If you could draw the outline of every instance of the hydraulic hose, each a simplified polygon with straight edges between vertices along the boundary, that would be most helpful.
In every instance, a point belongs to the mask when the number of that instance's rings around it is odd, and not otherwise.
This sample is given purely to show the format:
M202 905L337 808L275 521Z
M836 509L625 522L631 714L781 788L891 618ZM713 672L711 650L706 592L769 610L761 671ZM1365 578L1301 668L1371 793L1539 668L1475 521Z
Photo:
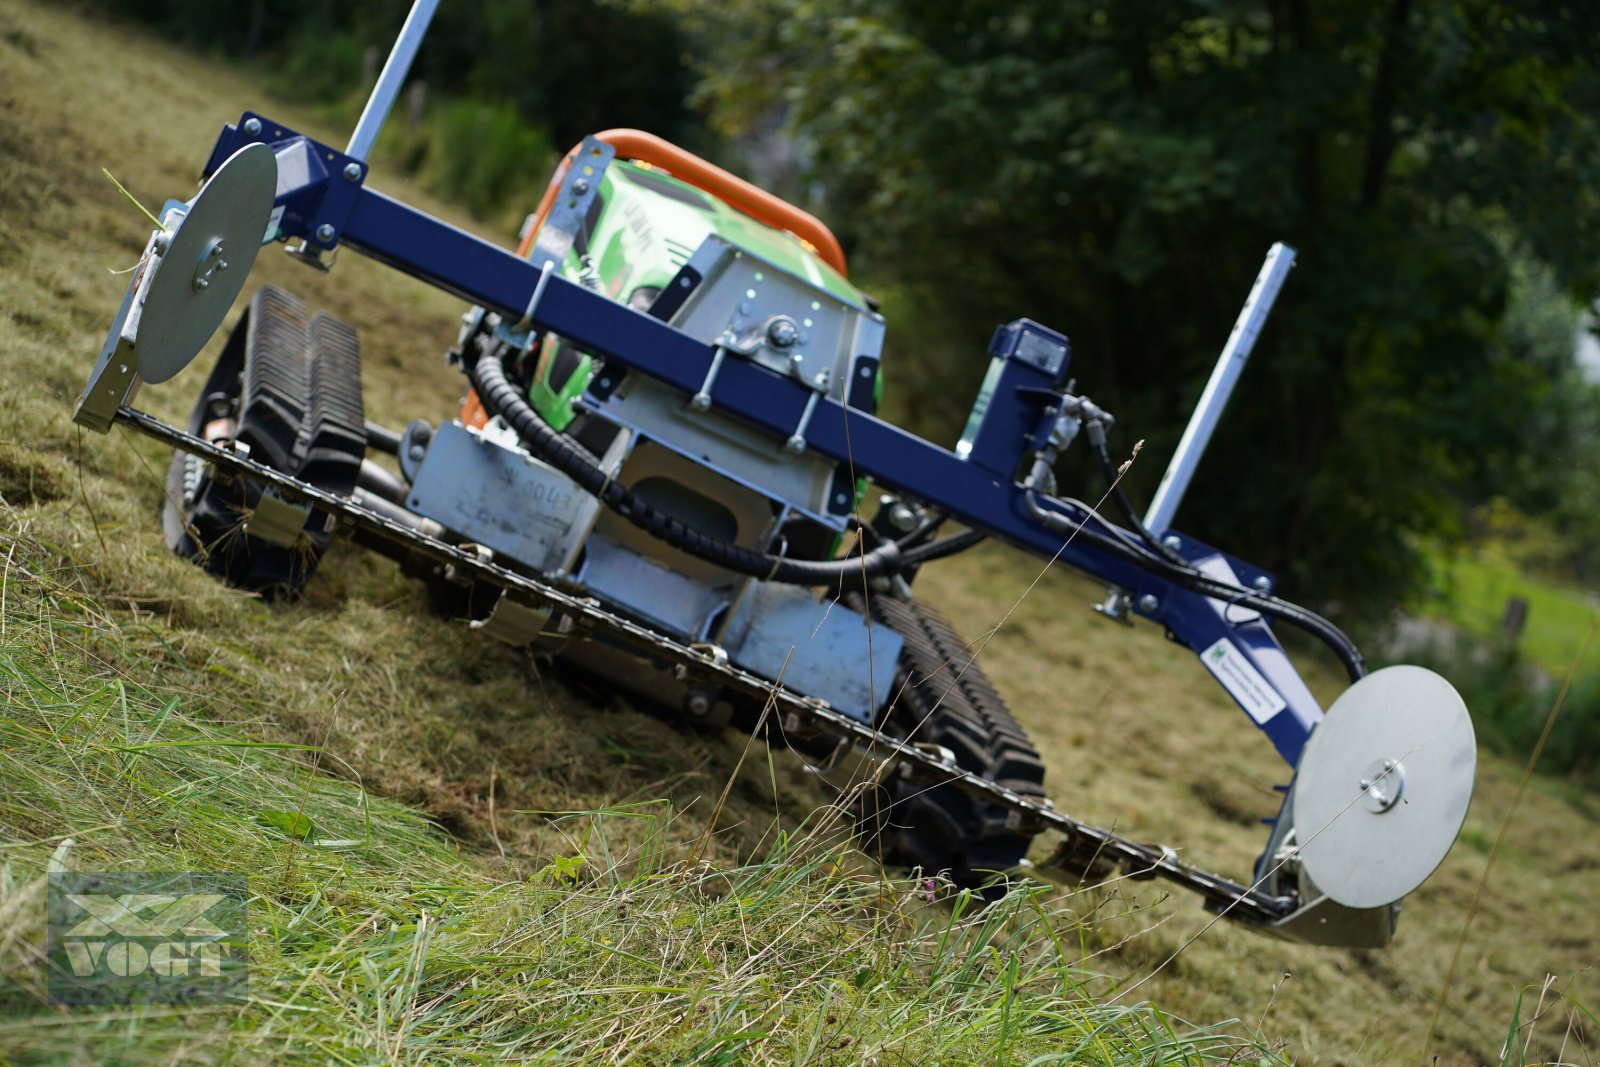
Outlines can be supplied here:
M1217 580L1185 563L1175 563L1135 542L1075 523L1065 515L1044 509L1030 492L1027 501L1031 512L1051 528L1083 538L1095 547L1167 580L1180 587L1207 597L1250 608L1299 628L1321 641L1339 658L1353 683L1367 674L1364 660L1354 643L1330 621L1310 610L1282 599Z
M549 427L508 378L501 355L482 353L470 358L467 373L487 411L503 418L526 447L636 527L669 545L728 570L766 580L806 586L831 586L893 574L914 562L926 562L971 546L971 531L914 548L903 548L903 542L886 541L862 555L838 560L811 561L768 555L713 537L652 506L612 478L601 468L595 457L575 441ZM918 530L903 540L905 544L913 543L926 531Z
M915 534L909 536L901 541L902 549L901 555L903 568L922 564L953 555L972 547L984 540L986 536L981 530L969 529L960 533L932 542L905 548L906 542L916 539Z
M1174 564L1186 566L1186 562L1181 555L1159 541L1138 516L1122 489L1105 442L1101 439L1092 449L1098 460L1110 494L1123 518L1151 550Z

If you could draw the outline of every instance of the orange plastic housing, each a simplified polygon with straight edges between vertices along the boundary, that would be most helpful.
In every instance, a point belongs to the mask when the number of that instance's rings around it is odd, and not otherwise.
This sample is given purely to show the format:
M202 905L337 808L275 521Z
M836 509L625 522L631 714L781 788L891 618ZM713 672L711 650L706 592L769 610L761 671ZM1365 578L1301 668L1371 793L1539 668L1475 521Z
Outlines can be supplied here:
M614 129L595 134L595 138L611 146L619 158L632 159L658 168L722 200L737 211L798 238L841 275L848 275L846 260L838 240L821 220L748 182L653 134L633 129ZM581 144L568 152L557 168L539 204L533 220L518 249L518 255L527 256L550 211L560 187L580 151Z

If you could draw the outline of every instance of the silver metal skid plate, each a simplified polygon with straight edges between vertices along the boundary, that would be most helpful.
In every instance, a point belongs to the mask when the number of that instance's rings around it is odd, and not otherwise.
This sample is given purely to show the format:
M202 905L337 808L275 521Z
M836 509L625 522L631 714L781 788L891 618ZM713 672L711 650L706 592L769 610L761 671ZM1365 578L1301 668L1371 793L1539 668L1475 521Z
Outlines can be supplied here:
M277 188L277 164L271 148L259 143L244 146L225 161L197 195L161 253L145 298L137 339L139 377L150 384L166 381L185 368L219 327L248 276L262 242Z
M835 710L870 724L877 709L893 696L893 685L903 638L882 626L870 630L865 620L850 610L830 604L805 588L755 581L735 611L723 640L732 661L754 672L783 681L784 686L828 702Z
M1381 669L1354 684L1335 701L1307 744L1295 783L1293 816L1305 873L1334 901L1352 908L1371 908L1397 901L1421 884L1445 857L1460 830L1473 793L1476 759L1475 734L1464 702L1445 678L1415 665Z
M407 506L413 511L518 562L547 571L559 568L569 530L592 516L593 500L563 475L522 452L508 448L451 422L440 426L416 475Z

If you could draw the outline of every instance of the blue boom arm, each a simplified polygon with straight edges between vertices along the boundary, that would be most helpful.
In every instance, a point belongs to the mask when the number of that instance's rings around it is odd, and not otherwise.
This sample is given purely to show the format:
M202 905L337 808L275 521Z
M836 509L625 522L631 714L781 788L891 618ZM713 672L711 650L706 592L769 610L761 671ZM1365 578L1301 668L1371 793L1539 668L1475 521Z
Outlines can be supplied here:
M1322 711L1261 614L1245 603L1271 587L1270 575L1181 534L1155 530L1190 564L1222 580L1198 592L1172 568L1153 567L1117 546L1134 544L1132 537L1074 502L1034 495L1013 476L1024 454L1043 446L1063 396L1053 386L1066 360L1065 338L1024 320L999 333L992 351L1004 367L972 448L961 456L897 428L862 409L851 389L835 400L745 359L724 359L709 388L714 406L784 439L801 433L806 448L850 467L853 472L929 505L975 529L1046 559L1058 559L1130 593L1133 611L1165 627L1171 636L1193 652L1293 767ZM252 112L224 128L205 169L208 177L235 151L252 142L266 143L278 157L279 177L273 217L279 239L300 238L310 250L331 250L342 244L469 301L573 341L579 348L604 356L607 373L640 372L692 395L706 385L716 350L667 323L565 279L536 258L530 261L366 187L367 164ZM1045 372L1030 364L1023 335L1060 343L1060 364ZM857 364L863 382L876 376L876 365Z

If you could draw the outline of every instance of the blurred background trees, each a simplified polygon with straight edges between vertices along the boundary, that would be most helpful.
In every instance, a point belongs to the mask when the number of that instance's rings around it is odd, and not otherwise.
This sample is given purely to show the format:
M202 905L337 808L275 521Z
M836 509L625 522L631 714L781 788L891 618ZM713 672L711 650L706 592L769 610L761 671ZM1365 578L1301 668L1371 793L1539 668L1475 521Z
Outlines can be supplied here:
M392 121L383 152L504 230L532 206L558 150L606 126L645 126L771 183L825 217L845 241L857 280L881 295L890 324L889 414L937 440L954 441L979 379L992 325L1027 314L1072 336L1079 386L1119 416L1119 447L1148 442L1129 479L1136 498L1152 490L1268 245L1283 239L1300 258L1180 516L1180 527L1284 574L1287 590L1352 620L1379 617L1428 582L1427 555L1468 533L1513 530L1534 563L1585 583L1600 581L1594 534L1600 514L1600 399L1572 358L1580 313L1600 290L1600 7L1533 0L1518 4L1463 0L1004 0L643 0L609 5L570 0L487 0L443 5L413 74L429 86L424 113ZM272 68L280 91L353 115L409 4L402 0L347 4L324 0L102 0L101 6ZM1064 483L1094 499L1099 476L1069 457Z

